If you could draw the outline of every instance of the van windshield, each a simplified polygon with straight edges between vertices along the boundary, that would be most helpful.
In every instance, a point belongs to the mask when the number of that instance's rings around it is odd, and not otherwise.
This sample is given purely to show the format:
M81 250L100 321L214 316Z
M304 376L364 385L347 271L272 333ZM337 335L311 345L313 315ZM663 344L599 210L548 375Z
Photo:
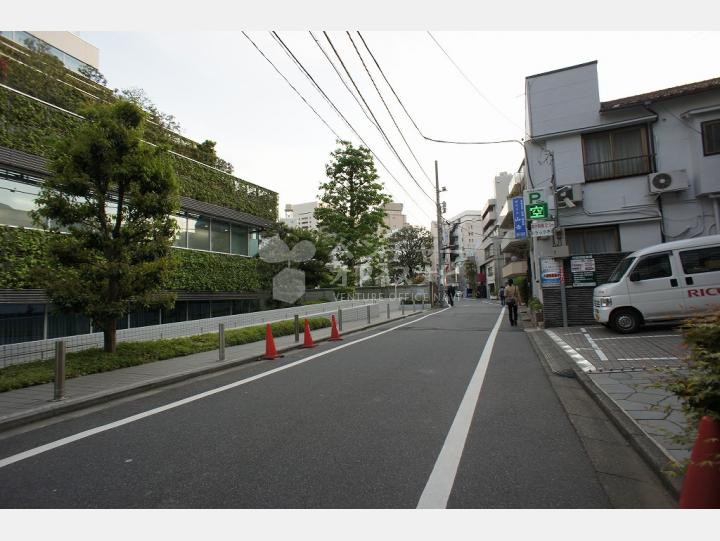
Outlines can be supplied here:
M633 257L629 257L620 261L620 262L613 272L610 277L607 281L607 283L615 283L620 281L625 274L628 269L632 264L635 258Z

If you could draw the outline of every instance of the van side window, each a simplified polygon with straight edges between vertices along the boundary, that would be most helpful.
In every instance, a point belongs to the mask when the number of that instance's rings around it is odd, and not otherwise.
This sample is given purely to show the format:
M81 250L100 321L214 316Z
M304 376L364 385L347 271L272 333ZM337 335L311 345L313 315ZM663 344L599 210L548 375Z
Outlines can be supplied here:
M665 254L650 255L642 259L633 271L639 274L639 280L646 280L666 277L670 277L672 273L669 256L666 252Z
M716 271L720 271L720 246L689 250L680 252L680 257L683 269L686 274L696 274Z

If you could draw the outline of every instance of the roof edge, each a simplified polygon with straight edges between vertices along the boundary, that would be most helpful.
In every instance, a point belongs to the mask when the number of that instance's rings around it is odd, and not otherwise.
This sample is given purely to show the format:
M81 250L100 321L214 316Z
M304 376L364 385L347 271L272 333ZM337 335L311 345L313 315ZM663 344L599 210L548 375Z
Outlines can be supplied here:
M581 67L597 64L599 62L596 60L557 69L528 76L526 76L526 80L529 79L547 75L556 73Z

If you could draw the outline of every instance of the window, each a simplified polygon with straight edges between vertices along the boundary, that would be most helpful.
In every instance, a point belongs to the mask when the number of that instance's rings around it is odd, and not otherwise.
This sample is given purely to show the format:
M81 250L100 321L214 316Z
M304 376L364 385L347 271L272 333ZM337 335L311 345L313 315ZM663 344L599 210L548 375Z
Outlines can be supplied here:
M0 304L0 344L7 344L19 342L23 342L43 339L44 323L45 305L41 304Z
M231 315L232 309L232 301L212 301L212 318L218 317L227 316Z
M63 313L49 306L48 309L48 323L47 338L53 338L71 336L90 333L90 319L83 315L79 314L73 314Z
M195 218L188 217L187 222L188 248L200 250L210 250L210 219L202 216Z
M187 248L187 217L183 216L172 216L175 220L178 227L174 244L173 246Z
M28 212L35 208L35 201L40 191L38 186L31 185L12 181L0 178L0 224L22 227L37 227Z
M643 257L633 270L633 274L636 273L639 281L668 277L672 276L672 271L670 261L669 254L665 253Z
M155 309L153 310L149 310L135 311L130 313L130 326L133 328L155 325L160 324L160 309Z
M582 135L585 179L587 181L610 179L651 173L652 165L648 139L648 130L646 126L637 126L628 128Z
M172 323L186 321L187 317L187 301L176 301L174 307L171 309L162 309L162 323Z
M211 317L211 301L189 301L188 304L188 320L193 320L209 318Z
M717 154L720 154L720 119L709 121L701 123L703 143L703 152L705 156Z
M258 231L253 231L250 235L248 254L249 256L253 257L257 255L259 250L260 236Z
M720 247L708 247L680 252L680 258L682 263L683 271L687 274L696 274L708 272L720 271Z
M245 226L234 224L232 226L231 241L232 254L248 255L248 228Z
M619 237L617 227L596 227L598 228L578 229L568 229L565 234L570 253L571 255L586 254L593 254L619 252L620 248Z
M229 223L212 219L212 237L211 250L217 252L230 253L230 246L231 242L230 233L231 227Z

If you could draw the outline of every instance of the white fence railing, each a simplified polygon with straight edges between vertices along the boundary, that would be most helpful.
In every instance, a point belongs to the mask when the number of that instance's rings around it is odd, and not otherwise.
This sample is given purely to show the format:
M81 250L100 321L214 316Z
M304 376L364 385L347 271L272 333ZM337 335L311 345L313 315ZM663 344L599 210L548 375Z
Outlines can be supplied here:
M370 306L371 319L381 317L389 304L393 311L401 310L400 299L386 299L347 300L233 315L119 330L117 336L117 342L136 342L196 335L218 331L219 324L224 324L226 330L292 319L297 315L301 318L337 314L338 308L342 310L344 322L361 321L367 317L367 306ZM38 360L51 358L54 354L55 343L59 340L64 340L68 353L103 346L103 333L99 333L86 334L43 340L10 344L0 346L0 363L2 367ZM412 310L411 306L406 306L406 311Z

